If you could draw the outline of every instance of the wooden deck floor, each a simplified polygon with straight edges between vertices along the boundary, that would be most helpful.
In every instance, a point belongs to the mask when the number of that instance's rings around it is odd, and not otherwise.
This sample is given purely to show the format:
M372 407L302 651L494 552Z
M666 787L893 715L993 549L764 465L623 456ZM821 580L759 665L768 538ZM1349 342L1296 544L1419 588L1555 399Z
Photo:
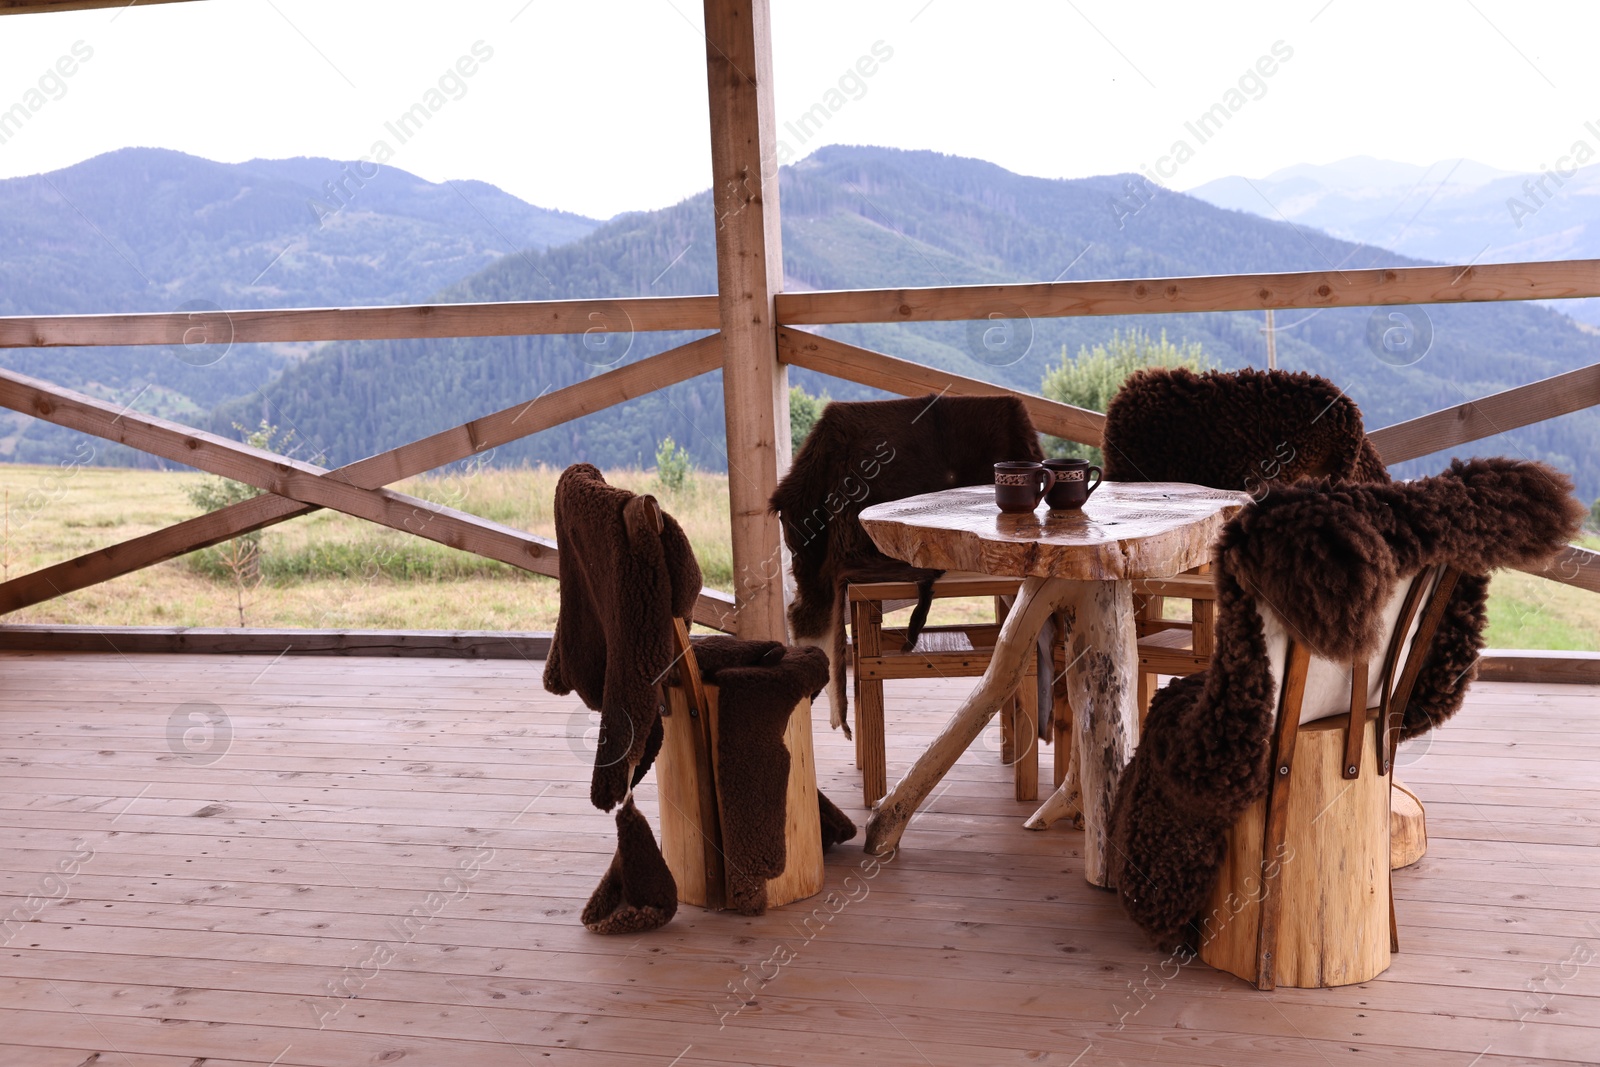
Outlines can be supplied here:
M1401 774L1427 802L1432 845L1427 859L1396 877L1403 952L1380 980L1347 989L1262 993L1200 964L1166 968L1107 894L1083 883L1074 831L1026 832L991 730L873 878L858 841L829 856L829 887L856 873L854 897L747 918L686 908L666 929L634 939L589 935L576 917L611 854L611 824L587 803L587 716L573 700L545 696L538 662L13 654L1 656L0 912L26 916L0 933L0 1063L45 1067L296 1065L741 1064L1054 1064L1491 1065L1600 1062L1600 758L1595 689L1485 683L1425 752L1408 752ZM890 686L891 781L966 693L971 681ZM823 788L860 819L859 779L845 741L822 726L817 731ZM209 727L206 704L227 718Z

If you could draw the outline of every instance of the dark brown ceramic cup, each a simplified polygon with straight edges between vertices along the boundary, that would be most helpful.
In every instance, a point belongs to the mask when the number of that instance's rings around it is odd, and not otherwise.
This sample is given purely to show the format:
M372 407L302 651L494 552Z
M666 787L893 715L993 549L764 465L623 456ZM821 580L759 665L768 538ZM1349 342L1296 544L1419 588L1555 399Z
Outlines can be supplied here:
M1101 468L1091 464L1086 460L1047 460L1043 465L1055 475L1053 484L1046 496L1048 507L1057 511L1082 508L1091 493L1100 486L1102 478ZM1092 472L1093 478L1092 485L1089 480Z
M1005 461L994 463L996 502L1002 512L1011 513L1032 512L1055 483L1055 474L1039 463L1030 461Z

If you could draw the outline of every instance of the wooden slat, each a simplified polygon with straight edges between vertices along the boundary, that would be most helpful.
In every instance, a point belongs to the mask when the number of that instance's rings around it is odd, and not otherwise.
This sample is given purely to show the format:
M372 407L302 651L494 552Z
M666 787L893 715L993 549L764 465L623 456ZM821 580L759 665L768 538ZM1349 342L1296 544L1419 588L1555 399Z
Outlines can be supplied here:
M1368 436L1387 464L1394 464L1454 447L1600 404L1600 364L1596 364L1415 418L1374 431Z
M106 345L177 345L505 336L545 334L581 334L594 328L612 333L718 329L716 296L682 296L638 298L299 309L270 309L197 312L0 317L0 348L72 347Z
M44 13L111 8L146 7L158 4L181 2L195 2L195 0L0 0L0 15Z
M976 320L999 314L1014 317L1055 317L1203 312L1600 297L1600 260L1564 261L1206 276L915 288L798 292L779 295L777 306L779 322L786 326L853 323Z
M1545 684L1600 684L1600 653L1527 650L1485 649L1479 657L1478 681L1519 682L1533 682Z
M181 653L357 656L541 660L548 655L552 634L544 632L418 630L410 631L269 628L113 627L42 625L0 625L0 652Z
M773 296L783 288L776 135L768 0L703 0L718 288L718 317L724 344L723 386L728 460L732 558L740 638L785 640L787 631L782 575L784 564L780 519L767 506L791 457L788 375L776 352Z
M721 363L720 338L716 334L690 343L329 472L330 476L373 490L716 369ZM316 510L314 506L273 495L265 495L0 583L0 613L14 611ZM731 597L707 590L696 605L695 622L725 631L732 628L734 613Z
M1519 568L1526 573L1600 594L1600 553L1579 545L1569 545L1544 566Z
M1101 444L1105 419L1103 414L944 371L800 330L779 327L778 334L779 355L784 362L907 397L935 393L965 396L1015 395L1023 401L1037 430L1061 438L1095 446Z

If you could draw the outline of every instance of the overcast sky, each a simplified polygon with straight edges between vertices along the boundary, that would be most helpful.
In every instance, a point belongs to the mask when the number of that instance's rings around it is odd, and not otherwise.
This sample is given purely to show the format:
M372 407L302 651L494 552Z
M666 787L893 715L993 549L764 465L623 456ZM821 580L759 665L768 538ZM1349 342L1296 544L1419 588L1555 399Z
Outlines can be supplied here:
M1227 174L1261 177L1285 165L1367 155L1422 164L1464 156L1506 169L1535 171L1566 153L1590 120L1600 127L1600 5L1589 2L1326 0L1195 4L1142 0L772 0L779 133L797 159L825 143L889 145L979 157L1031 176L1076 177L1154 167L1181 138L1193 157L1167 163L1166 184L1184 189ZM350 0L207 0L201 3L0 18L0 113L22 103L31 116L0 148L0 178L54 169L121 146L162 146L224 161L305 155L360 159L383 140L395 151L391 164L430 179L473 178L491 182L533 203L599 217L671 204L710 185L700 5L692 0L357 2ZM438 107L423 130L403 144L385 126L419 102ZM1219 103L1231 108L1225 127L1202 143L1184 126ZM820 103L828 117L801 137L784 129Z

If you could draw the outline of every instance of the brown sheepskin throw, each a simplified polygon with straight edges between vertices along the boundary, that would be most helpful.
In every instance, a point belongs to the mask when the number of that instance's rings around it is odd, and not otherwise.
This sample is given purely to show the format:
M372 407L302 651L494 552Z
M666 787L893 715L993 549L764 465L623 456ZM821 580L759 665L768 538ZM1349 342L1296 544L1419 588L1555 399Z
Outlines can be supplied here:
M728 872L729 905L744 915L764 914L767 904L766 883L786 869L786 800L791 759L783 739L791 714L800 701L820 691L829 680L826 654L814 647L788 647L778 643L713 637L695 643L695 654L705 681L719 688L716 776L722 803L723 849ZM853 836L856 828L818 791L819 807L823 813L823 842L843 831L836 819L843 819L848 831L840 840Z
M638 812L630 795L616 812L618 846L612 862L583 910L582 923L592 932L603 934L629 934L650 931L665 925L675 914L678 902L677 884L661 853L647 820Z
M1246 370L1197 374L1185 368L1150 368L1132 375L1109 403L1104 433L1104 477L1114 481L1180 481L1259 494L1303 478L1328 477L1338 482L1387 482L1391 479L1378 453L1365 436L1360 409L1329 380L1303 372Z
M1110 875L1130 916L1165 949L1184 944L1215 883L1225 851L1224 834L1246 808L1265 794L1276 707L1259 605L1268 605L1316 654L1335 661L1372 656L1379 646L1378 612L1404 582L1431 565L1444 565L1464 571L1404 715L1402 737L1414 736L1445 720L1459 708L1483 636L1482 600L1490 570L1540 562L1562 548L1577 531L1583 513L1567 476L1542 464L1491 459L1456 462L1438 476L1405 483L1337 486L1326 479L1277 489L1241 511L1226 527L1214 551L1218 604L1215 650L1208 671L1175 681L1155 695L1137 752L1118 783L1110 827Z
M1043 459L1038 436L1021 400L1010 396L929 396L909 399L828 404L770 500L770 509L781 517L785 540L790 550L797 595L788 612L794 640L826 648L832 669L830 696L832 724L846 730L845 642L846 590L849 582L911 581L922 587L908 630L908 650L926 619L932 585L942 572L914 567L881 553L858 522L859 513L869 505L953 487L992 483L995 461Z
M560 553L560 611L544 674L544 688L558 696L575 691L589 708L600 711L601 723L591 782L591 802L603 811L618 804L647 765L651 740L659 749L663 683L674 658L673 618L689 618L701 587L701 572L679 523L662 513L664 528L657 531L654 500L609 485L595 466L577 463L563 472L556 488L554 514ZM639 768L630 781L629 766Z

